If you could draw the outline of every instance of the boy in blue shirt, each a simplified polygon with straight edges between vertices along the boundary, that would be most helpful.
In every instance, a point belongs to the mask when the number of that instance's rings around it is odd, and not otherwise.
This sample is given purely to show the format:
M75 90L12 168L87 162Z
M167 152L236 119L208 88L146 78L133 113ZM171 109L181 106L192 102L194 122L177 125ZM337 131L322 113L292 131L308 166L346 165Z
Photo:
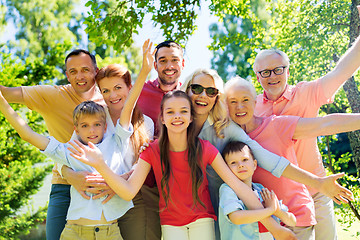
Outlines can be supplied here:
M236 195L232 189L225 183L220 187L219 222L220 227L221 239L225 240L238 239L247 239L251 240L260 239L274 239L271 234L259 221L272 215L280 219L285 224L291 226L295 226L296 222L296 218L293 214L286 211L287 207L279 202L274 192L265 188L260 184L252 182L252 176L257 166L257 162L254 157L249 147L245 143L234 141L227 144L222 153L224 159L231 170L239 179L252 188L254 192L263 203L264 209L248 210L240 199Z

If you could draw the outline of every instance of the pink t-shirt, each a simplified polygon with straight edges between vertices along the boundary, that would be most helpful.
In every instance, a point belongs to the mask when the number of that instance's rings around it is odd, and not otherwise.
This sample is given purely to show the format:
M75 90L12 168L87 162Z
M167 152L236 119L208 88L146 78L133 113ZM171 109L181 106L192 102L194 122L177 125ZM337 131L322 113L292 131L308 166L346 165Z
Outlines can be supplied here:
M190 170L187 159L188 151L178 152L174 152L170 151L169 155L172 174L169 180L170 192L170 199L167 208L165 208L165 201L161 189L161 184L162 172L160 162L160 151L157 139L140 155L140 158L149 163L154 171L157 185L159 190L160 198L159 204L161 225L165 225L182 226L190 223L202 218L211 218L216 219L216 217L211 203L205 169L207 165L212 163L219 151L212 145L208 141L200 139L202 147L202 152L203 174L204 178L203 182L198 190L199 197L206 207L205 208L199 203L194 204L191 182Z
M255 115L258 116L265 117L273 115L291 115L308 118L313 118L318 116L319 109L322 105L330 103L333 101L333 97L327 99L326 95L329 96L336 93L328 93L325 95L324 90L319 79L318 80L309 82L301 82L294 86L288 85L284 93L278 100L274 101L268 100L265 93L261 94L257 96L257 102L255 110ZM317 144L317 138L307 138L296 141L295 146L294 145L299 167L318 176L326 176L325 170L322 161ZM318 191L309 188L311 194L314 194Z
M315 216L314 203L312 198L305 185L299 183L284 177L276 178L269 172L259 167L258 167L253 176L253 182L259 183L269 189L274 191L279 199L284 201L282 202L289 207L289 211L294 214L297 220L296 226L308 226L316 224ZM262 124L256 129L248 134L251 138L259 143L262 147L288 159L293 164L297 165L296 155L293 147L294 145L294 140L292 139L299 117L295 116L271 116L263 119Z

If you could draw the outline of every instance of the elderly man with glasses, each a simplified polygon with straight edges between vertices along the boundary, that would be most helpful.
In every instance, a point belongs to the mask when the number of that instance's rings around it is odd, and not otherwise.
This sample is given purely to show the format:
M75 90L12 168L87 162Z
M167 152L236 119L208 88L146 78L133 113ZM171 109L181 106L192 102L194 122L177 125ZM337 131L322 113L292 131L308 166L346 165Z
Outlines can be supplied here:
M289 69L289 58L285 53L279 50L264 50L260 51L255 60L253 67L258 80L265 91L257 97L255 115L262 117L273 115L293 115L303 117L316 117L321 106L332 102L337 91L354 73L360 65L360 44L358 38L352 46L339 61L334 69L324 76L314 81L306 82L300 82L294 86L287 83L290 74ZM313 189L309 189L315 204L316 219L315 232L316 239L337 239L334 216L333 203L331 199ZM325 176L326 174L318 148L316 138L309 138L296 141L295 148L299 167L312 173L318 176Z

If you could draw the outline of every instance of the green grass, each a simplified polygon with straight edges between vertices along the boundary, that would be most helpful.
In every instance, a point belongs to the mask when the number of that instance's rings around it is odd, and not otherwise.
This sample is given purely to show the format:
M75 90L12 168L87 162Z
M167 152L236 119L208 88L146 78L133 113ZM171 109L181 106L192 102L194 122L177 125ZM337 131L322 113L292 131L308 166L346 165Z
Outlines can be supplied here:
M355 221L351 226L351 227L347 229L338 222L336 223L338 239L341 240L360 240L360 221ZM340 216L335 214L336 218ZM356 236L357 234L358 232L358 236Z

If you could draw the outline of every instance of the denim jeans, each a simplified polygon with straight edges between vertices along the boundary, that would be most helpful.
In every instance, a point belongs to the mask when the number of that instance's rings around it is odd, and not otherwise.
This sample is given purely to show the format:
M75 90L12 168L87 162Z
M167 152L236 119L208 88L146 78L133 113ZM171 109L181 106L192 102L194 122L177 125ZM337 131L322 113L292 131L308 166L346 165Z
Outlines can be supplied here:
M59 240L66 223L66 219L67 213L70 203L70 185L60 184L52 184L51 189L50 197L48 206L46 222L46 236L47 240Z

